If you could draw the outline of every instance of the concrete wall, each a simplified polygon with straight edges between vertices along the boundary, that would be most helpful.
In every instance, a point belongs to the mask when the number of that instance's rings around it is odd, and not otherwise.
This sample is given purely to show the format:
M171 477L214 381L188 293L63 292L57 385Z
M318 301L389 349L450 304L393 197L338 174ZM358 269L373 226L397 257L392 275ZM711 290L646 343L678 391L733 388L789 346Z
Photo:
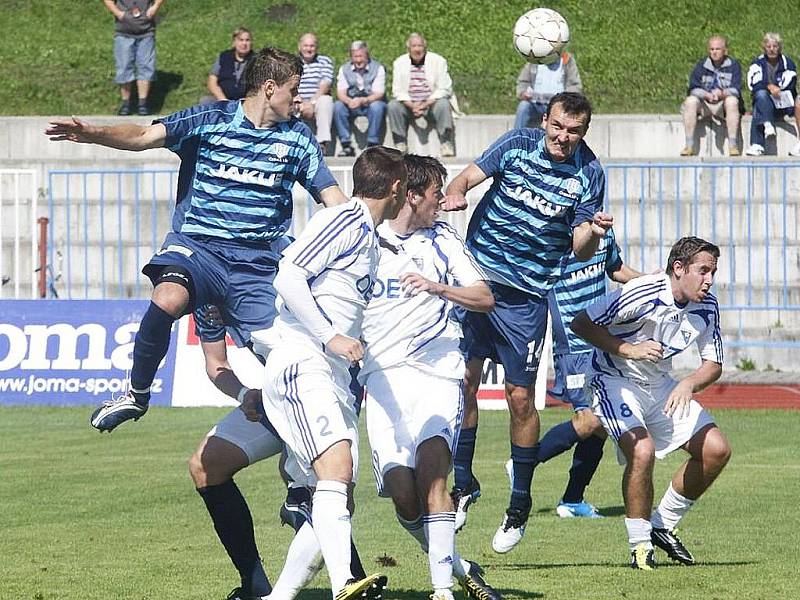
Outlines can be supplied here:
M0 164L37 164L43 161L50 169L63 162L110 162L121 164L131 161L147 161L151 163L168 163L174 161L174 156L168 150L160 149L135 153L93 146L50 142L43 133L52 117L0 117ZM677 157L684 144L684 133L680 115L594 115L586 141L599 157L615 159L661 159ZM514 115L469 115L456 120L456 149L458 158L470 160L480 155L490 143L513 126ZM698 125L696 134L700 158L721 157L728 151L723 125L713 122ZM414 125L409 130L409 147L412 152L435 155L439 153L439 142L435 131ZM797 140L792 122L787 120L779 124L775 143L766 149L774 155L785 157ZM85 119L93 123L113 124L124 123L149 123L151 118L103 116L90 116ZM353 129L357 145L365 145L364 119L358 118ZM750 116L742 119L743 148L749 144ZM384 143L391 146L391 134L385 134ZM765 156L762 160L775 160Z

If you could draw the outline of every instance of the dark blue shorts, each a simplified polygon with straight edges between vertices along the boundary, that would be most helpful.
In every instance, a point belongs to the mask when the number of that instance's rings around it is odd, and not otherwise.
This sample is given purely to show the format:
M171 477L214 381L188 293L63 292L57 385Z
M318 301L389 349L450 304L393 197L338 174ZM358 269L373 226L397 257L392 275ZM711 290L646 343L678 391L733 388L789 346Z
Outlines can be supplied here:
M285 247L276 242L272 244L276 249L261 247L250 247L234 242L212 238L192 237L171 231L167 236L161 248L141 271L155 282L163 267L171 265L182 265L191 275L195 291L194 304L190 310L212 304L217 306L232 338L240 348L249 342L251 332L271 326L276 314L275 307L276 294L273 284L280 257L279 247ZM204 329L207 323L198 325L198 332L204 341L213 341L221 339L219 326L209 326L208 330Z
M554 360L555 380L553 388L548 390L549 394L564 402L570 403L575 410L589 408L591 404L591 394L586 394L585 384L590 376L592 351L573 354L555 355Z
M475 358L488 358L503 365L506 383L522 386L531 386L534 382L542 350L542 346L547 322L548 309L546 300L514 288L493 282L489 282L495 298L495 309L489 313L479 313L459 310L464 334L462 349L467 360Z

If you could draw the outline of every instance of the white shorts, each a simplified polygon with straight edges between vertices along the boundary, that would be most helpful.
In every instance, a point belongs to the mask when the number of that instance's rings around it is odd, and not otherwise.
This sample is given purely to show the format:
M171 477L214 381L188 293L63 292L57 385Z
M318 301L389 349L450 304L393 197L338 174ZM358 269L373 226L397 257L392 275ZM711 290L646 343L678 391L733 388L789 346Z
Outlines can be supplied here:
M349 377L332 368L328 358L321 352L309 354L307 347L300 352L288 347L270 353L266 360L263 396L264 407L268 418L286 444L290 458L295 458L300 471L307 476L306 482L295 478L296 483L312 486L313 476L312 462L330 447L341 440L349 440L353 459L353 482L357 476L358 454L358 441L357 418L352 394L348 391Z
M710 414L705 411L699 403L692 399L689 405L688 414L682 418L676 413L671 417L666 415L663 410L669 395L678 382L668 377L654 384L640 384L623 378L594 375L590 381L590 389L593 399L593 412L600 420L608 434L616 441L625 433L635 428L643 428L647 430L654 442L656 450L655 456L660 459L685 444L701 429L714 422ZM619 451L620 463L624 462Z
M367 431L372 454L373 468L379 495L384 495L384 475L395 467L415 468L416 450L421 443L436 436L442 437L447 443L452 453L456 443L463 415L463 381L428 374L415 367L402 365L381 371L370 373L365 381L366 391L366 417Z
M215 436L235 445L247 455L249 465L280 453L283 446L282 441L271 431L261 423L248 420L242 410L235 408L221 420L208 432L207 437Z

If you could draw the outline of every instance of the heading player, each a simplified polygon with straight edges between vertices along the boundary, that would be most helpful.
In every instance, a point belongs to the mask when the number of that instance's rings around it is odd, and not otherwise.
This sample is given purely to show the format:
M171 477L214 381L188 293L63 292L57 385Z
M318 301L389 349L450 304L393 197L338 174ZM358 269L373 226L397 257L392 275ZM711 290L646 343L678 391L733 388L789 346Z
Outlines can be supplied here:
M505 373L505 394L511 418L510 432L514 482L508 509L493 539L492 548L499 553L509 552L522 539L532 503L530 491L539 435L539 418L533 404L533 387L541 353L547 318L546 295L561 275L563 257L572 250L579 259L590 259L614 219L601 211L605 182L602 166L583 140L588 130L592 110L589 101L581 94L565 92L552 97L542 122L544 129L514 129L501 137L451 182L447 189L446 207L467 205L463 195L490 176L494 180L472 215L467 234L467 246L486 274L495 297L495 309L487 314L464 312L464 345L467 355L466 410L455 458L455 495L458 499L457 529L464 522L467 507L480 493L472 468L478 419L477 396L484 361L487 357L503 365Z

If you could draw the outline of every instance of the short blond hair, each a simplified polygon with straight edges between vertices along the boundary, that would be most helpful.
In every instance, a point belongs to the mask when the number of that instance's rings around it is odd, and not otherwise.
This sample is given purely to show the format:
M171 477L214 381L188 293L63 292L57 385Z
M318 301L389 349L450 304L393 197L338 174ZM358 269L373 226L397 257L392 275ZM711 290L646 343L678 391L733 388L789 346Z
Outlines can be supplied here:
M781 34L774 32L768 32L764 34L762 41L762 48L763 50L768 42L773 42L777 44L780 52L782 52L783 48L783 44Z

